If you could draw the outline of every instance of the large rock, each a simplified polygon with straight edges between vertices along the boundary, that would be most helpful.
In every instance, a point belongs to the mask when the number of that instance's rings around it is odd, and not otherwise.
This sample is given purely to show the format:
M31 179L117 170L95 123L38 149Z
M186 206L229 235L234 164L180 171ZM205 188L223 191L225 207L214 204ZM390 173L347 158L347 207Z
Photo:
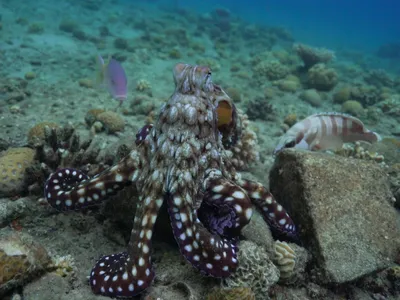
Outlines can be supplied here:
M341 283L352 280L372 272L386 267L393 261L400 248L400 232L398 222L399 215L391 204L393 196L390 191L385 170L376 163L326 154L288 149L278 155L270 174L270 181L271 191L282 205L287 208L295 222L302 227L300 239L310 251L314 259L322 281L326 283Z

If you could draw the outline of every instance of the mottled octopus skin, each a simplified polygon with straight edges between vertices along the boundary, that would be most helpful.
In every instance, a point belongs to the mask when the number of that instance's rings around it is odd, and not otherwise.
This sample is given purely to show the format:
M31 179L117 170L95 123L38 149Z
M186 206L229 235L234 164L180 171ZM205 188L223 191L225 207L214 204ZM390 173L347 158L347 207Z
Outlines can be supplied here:
M283 207L276 203L271 194L260 184L243 180L230 163L223 148L222 136L217 127L216 101L222 97L227 101L231 101L222 89L212 83L210 68L179 64L174 67L175 92L163 107L155 124L146 126L138 132L135 149L119 163L91 179L78 170L70 169L58 170L50 176L45 185L45 197L52 206L62 211L78 209L99 203L129 184L134 184L140 193L133 227L127 251L102 257L97 261L90 274L90 283L93 293L111 297L131 297L144 291L151 283L154 277L151 259L151 240L158 213L162 203L166 201L174 235L181 252L190 263L203 274L221 278L228 276L237 269L238 236L242 228L249 222L253 212L252 203L258 208L270 226L289 236L295 235L295 226Z

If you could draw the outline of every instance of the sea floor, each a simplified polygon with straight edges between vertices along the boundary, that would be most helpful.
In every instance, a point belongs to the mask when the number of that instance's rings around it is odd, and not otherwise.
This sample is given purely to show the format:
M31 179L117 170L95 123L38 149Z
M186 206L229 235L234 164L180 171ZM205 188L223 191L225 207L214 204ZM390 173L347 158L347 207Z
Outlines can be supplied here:
M339 83L334 90L319 92L318 103L301 100L300 94L308 88L301 84L293 90L280 88L283 84L258 77L253 73L256 57L265 52L285 52L288 57L288 69L295 70L293 66L301 63L291 51L292 37L285 31L271 44L266 45L236 35L242 27L250 34L260 34L252 24L244 24L235 16L229 16L228 25L223 11L215 11L206 16L198 17L195 12L174 10L170 7L159 7L155 4L135 3L127 7L108 1L53 1L37 0L34 7L32 2L8 1L0 3L0 142L1 150L11 147L22 147L28 145L28 131L39 122L54 122L60 125L72 124L81 135L92 135L94 130L85 124L85 117L90 109L114 110L124 119L125 129L112 135L104 131L95 133L103 150L122 143L133 144L138 130L147 122L154 119L160 107L174 91L172 69L176 63L209 64L213 70L213 81L234 93L236 106L245 112L253 113L250 126L257 134L261 159L245 173L268 187L268 173L273 163L272 151L286 128L285 119L293 113L299 119L318 112L329 111L341 111L343 105L333 102L333 95L339 87L363 83L363 76L368 68L339 55L332 65L339 72ZM30 235L54 257L70 256L72 269L62 276L52 271L7 294L4 299L46 300L55 299L109 299L92 294L87 277L96 260L102 255L124 251L129 234L105 217L101 209L86 210L82 212L60 213L44 203L41 193L0 199L3 204L19 201L18 218L12 222L0 224L2 233L13 232ZM201 299L216 283L215 279L204 278L185 263L176 245L156 238L154 243L155 253L153 259L156 265L156 279L147 296L140 299ZM99 53L104 57L111 55L121 62L128 76L128 99L119 107L106 90L96 86L96 57ZM368 127L385 137L396 138L400 135L400 113L390 115L378 110L378 117L372 118L366 113L360 116ZM394 85L382 92L388 93L394 107L400 92ZM222 33L205 27L214 22L212 18L223 19L218 30L227 30ZM192 291L179 284L182 273L191 285ZM259 104L248 106L251 101ZM307 299L294 297L285 299Z

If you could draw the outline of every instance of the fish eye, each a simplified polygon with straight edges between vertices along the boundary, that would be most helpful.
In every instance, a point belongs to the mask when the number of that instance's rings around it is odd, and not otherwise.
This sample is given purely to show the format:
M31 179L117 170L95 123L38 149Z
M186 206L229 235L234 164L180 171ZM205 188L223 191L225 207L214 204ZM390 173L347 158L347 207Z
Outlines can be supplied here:
M295 145L295 141L293 140L285 144L285 148L293 148Z

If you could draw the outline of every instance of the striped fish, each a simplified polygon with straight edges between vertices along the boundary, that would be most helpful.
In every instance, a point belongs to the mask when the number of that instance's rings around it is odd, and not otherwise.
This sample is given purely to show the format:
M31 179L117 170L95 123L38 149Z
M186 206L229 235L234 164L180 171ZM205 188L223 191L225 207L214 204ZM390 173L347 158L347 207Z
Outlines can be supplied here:
M274 155L285 148L294 148L310 150L314 151L318 150L337 149L342 147L343 143L362 141L373 143L381 140L381 137L376 133L367 129L360 120L352 116L339 113L332 112L328 113L321 113L312 115L297 123L290 128L280 140L274 151Z

